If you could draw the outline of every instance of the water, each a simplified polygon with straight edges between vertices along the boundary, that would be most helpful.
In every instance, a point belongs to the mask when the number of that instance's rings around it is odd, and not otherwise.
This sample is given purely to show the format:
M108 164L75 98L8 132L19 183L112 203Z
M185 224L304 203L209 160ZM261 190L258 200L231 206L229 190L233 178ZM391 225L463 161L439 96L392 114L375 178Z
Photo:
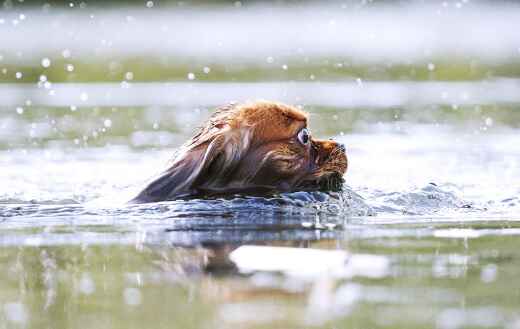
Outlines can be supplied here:
M124 10L71 7L16 7L0 12L1 51L0 72L0 201L0 328L304 328L520 328L519 244L520 226L520 119L519 40L515 29L520 13L518 5L506 3L495 5L463 1L413 5L362 5L358 3L291 6L193 7L155 6ZM254 98L274 99L303 106L310 114L311 132L322 138L332 137L346 145L350 163L342 193L287 193L266 198L242 196L212 200L174 201L140 205L126 204L150 178L163 169L177 147L185 141L218 104ZM265 18L266 12L271 14L262 26L238 23Z

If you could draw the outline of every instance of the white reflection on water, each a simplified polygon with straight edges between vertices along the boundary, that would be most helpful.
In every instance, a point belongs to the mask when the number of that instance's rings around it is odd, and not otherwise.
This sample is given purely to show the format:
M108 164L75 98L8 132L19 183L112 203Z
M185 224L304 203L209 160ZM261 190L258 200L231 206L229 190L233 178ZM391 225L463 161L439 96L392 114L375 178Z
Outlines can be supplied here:
M477 238L488 235L490 236L513 235L520 235L520 229L516 228L508 228L486 229L459 229L454 228L450 229L439 229L434 232L434 236L440 238L448 238L453 239L457 238L462 239L466 239Z
M84 294L86 295L90 295L94 293L96 289L95 283L94 282L90 274L91 273L83 273L79 282L79 291Z
M26 307L23 303L17 302L11 302L3 305L4 312L5 314L5 318L10 322L18 324L24 324L28 321L29 315Z
M247 273L256 271L281 272L291 276L314 278L327 274L332 275L340 275L343 271L348 259L348 253L339 250L333 251L327 250L307 249L280 247L241 246L230 254L230 259L238 266L240 270ZM310 264L316 264L316 266L307 266Z
M497 277L498 266L495 264L488 264L482 268L480 276L482 282L487 283L489 283L495 281Z
M134 306L140 305L142 303L142 299L141 292L139 289L135 288L125 288L124 293L124 300L125 304L129 305Z
M230 254L230 258L242 272L249 273L257 271L272 272L280 272L286 275L306 279L314 279L326 276L337 278L350 278L358 276L374 278L380 278L385 277L388 273L390 263L388 259L382 256L356 254L351 256L347 252L339 250L327 250L262 246L250 246L246 245L238 248Z
M393 62L428 61L436 57L474 57L493 62L509 59L518 55L520 40L517 23L520 19L520 6L513 4L487 4L468 2L451 3L438 1L428 5L373 6L364 8L340 3L321 5L275 7L249 6L238 9L218 8L179 9L174 7L146 10L131 9L99 10L90 8L71 11L52 9L46 11L26 10L27 19L16 24L7 24L18 17L16 11L2 15L7 23L0 31L4 55L21 54L16 61L30 60L59 53L65 57L86 58L111 55L124 56L149 55L216 61L260 60L266 64L282 66L283 60L291 57L302 58L310 56L353 58L361 62L388 60Z
M468 327L472 326L485 328L494 327L498 327L504 322L504 316L500 310L491 306L486 307L472 308L468 309L458 308L447 309L440 312L436 319L436 324L439 329L455 329Z
M266 272L271 273L280 273L288 277L290 281L304 280L313 284L308 299L308 306L304 316L306 323L314 325L321 324L333 317L341 314L344 316L346 312L359 298L359 289L355 286L346 286L338 292L339 296L335 296L335 287L338 279L351 279L355 277L376 278L382 278L389 275L390 263L389 259L384 256L364 254L350 254L342 250L326 250L303 248L243 245L230 253L229 258L242 273Z
M33 84L0 84L0 110L11 111L10 106L23 106L28 99L35 105L61 107L78 106L82 107L103 106L125 106L129 107L148 106L206 107L224 104L234 101L241 101L259 99L270 99L295 104L316 105L343 108L365 107L374 108L386 108L410 106L439 105L483 105L520 102L520 79L498 79L474 82L448 82L444 81L430 82L406 81L365 81L361 87L354 81L320 82L290 82L192 83L175 82L159 83L130 83L127 88L121 88L119 83L57 83L52 85L52 93Z
M222 304L219 308L218 320L225 323L237 325L238 324L248 323L253 324L269 324L273 322L284 320L284 316L280 310L280 306L274 303L265 301L243 301L245 302L226 303Z

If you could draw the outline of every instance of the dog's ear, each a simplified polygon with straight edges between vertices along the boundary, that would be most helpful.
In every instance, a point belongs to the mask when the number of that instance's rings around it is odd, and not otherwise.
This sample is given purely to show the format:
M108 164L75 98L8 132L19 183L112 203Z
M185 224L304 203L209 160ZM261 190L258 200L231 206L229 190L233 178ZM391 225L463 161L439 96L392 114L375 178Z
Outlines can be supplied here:
M228 108L223 108L216 112L206 127L202 128L196 136L182 147L169 169L168 169L152 182L131 201L137 203L154 202L188 196L196 194L199 188L207 188L221 180L225 180L233 170L248 147L247 142L248 138L242 135L248 132L241 130L235 130L230 127L227 117L222 115Z

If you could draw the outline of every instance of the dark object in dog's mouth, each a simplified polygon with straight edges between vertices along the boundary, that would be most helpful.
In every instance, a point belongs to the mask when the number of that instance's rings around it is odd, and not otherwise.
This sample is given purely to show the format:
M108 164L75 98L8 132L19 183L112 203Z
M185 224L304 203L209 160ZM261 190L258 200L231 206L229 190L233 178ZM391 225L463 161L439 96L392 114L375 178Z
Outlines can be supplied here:
M338 192L342 190L345 181L343 177L338 173L332 173L321 177L316 180L312 181L305 181L300 184L299 188L306 191L320 191L325 192L329 191L334 192Z

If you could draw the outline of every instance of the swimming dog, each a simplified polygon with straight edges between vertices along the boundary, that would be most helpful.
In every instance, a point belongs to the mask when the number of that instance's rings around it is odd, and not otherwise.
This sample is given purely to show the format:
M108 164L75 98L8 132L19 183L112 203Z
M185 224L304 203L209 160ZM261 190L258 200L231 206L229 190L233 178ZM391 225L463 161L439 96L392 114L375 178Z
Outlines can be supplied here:
M218 108L203 127L188 141L179 150L168 169L141 191L131 202L136 203L144 203L195 197L207 197L238 194L258 194L299 191L329 191L340 190L344 182L343 178L348 166L348 162L345 147L341 144L331 140L315 140L307 127L308 115L295 107L276 102L256 101L257 102L234 103Z

